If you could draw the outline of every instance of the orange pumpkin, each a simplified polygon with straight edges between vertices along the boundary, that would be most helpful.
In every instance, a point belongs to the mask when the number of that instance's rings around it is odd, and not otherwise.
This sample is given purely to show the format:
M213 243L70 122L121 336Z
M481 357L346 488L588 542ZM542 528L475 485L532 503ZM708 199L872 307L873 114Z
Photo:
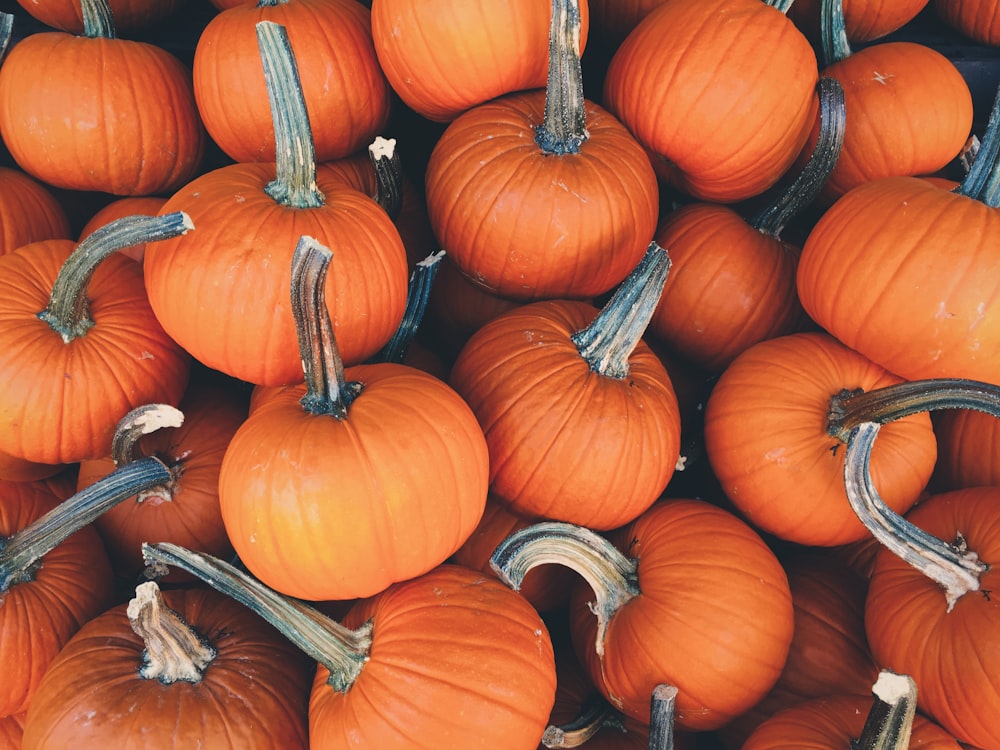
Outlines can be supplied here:
M843 15L847 39L852 42L866 42L879 39L901 28L914 19L928 4L928 0L843 0ZM794 0L788 11L788 16L808 37L818 45L820 38L820 7L823 0Z
M70 239L70 230L68 216L56 197L43 185L18 169L0 166L0 256L32 242L50 239Z
M956 30L965 36L984 45L993 46L1000 44L1000 5L994 0L933 0L932 5L938 18L951 28Z

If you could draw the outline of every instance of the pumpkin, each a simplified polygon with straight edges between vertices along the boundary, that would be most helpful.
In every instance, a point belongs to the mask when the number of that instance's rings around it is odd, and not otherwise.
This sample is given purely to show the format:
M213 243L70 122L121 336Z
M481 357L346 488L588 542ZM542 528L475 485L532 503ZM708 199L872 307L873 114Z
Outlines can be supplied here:
M171 17L181 5L180 0L107 0L117 30L131 36ZM49 27L74 34L84 33L84 17L79 0L46 0L42 3L31 0L18 0L18 4L35 19Z
M50 239L70 239L70 230L68 216L60 203L48 188L18 169L0 166L0 255L10 252L25 244Z
M681 731L716 730L754 705L774 686L787 655L793 631L791 599L785 574L775 555L749 526L723 509L699 500L667 499L651 507L635 521L613 532L613 542L583 527L557 522L539 522L510 536L495 550L492 563L504 581L516 589L526 572L539 563L557 563L570 567L584 577L573 589L569 615L573 648L597 687L618 711L649 724L653 687L662 683L676 687L675 727Z
M934 486L941 490L946 490L980 486L1000 486L1000 421L985 412L959 409L934 412L932 417L938 442L938 460L935 467Z
M265 0L261 2L237 4L214 15L198 36L193 58L193 82L198 111L210 136L226 155L238 162L275 161L275 138L255 30L256 23L266 20L284 26L295 53L317 160L324 161L344 157L361 151L387 123L390 109L390 88L379 67L372 41L370 11L356 0Z
M21 713L0 717L0 750L22 750L22 742L25 714Z
M673 187L697 199L719 202L734 202L756 196L776 183L792 164L805 143L815 116L818 70L816 56L806 38L778 8L760 0L668 0L647 15L618 48L610 62L604 81L603 101L663 167Z
M205 144L204 131L198 116L188 68L174 56L156 45L116 38L106 0L82 0L84 31L80 36L58 31L31 34L13 46L0 70L0 135L20 168L49 185L73 190L106 192L115 195L150 195L178 188L199 170Z
M155 215L161 212L162 208L166 201L166 197L158 196L135 196L115 199L105 205L92 214L80 231L79 237L81 241L98 229L117 219L135 215ZM120 252L142 264L145 252L145 243L124 248Z
M435 143L425 173L428 213L433 231L451 260L471 281L492 294L522 301L551 298L586 299L605 292L621 282L641 258L655 231L658 208L658 187L647 155L622 124L599 105L584 99L581 64L576 44L580 37L580 14L576 0L553 0L548 88L509 95L471 109L453 121Z
M965 36L984 45L993 46L1000 44L1000 6L993 0L933 0L932 5L938 18L951 28L956 30Z
M96 616L73 636L53 661L37 689L25 720L23 750L81 745L87 747L114 746L153 748L252 748L256 750L308 749L306 710L313 664L274 628L233 599L206 587L161 591L152 580L135 587L135 597Z
M552 642L544 622L529 603L496 579L460 565L441 565L413 579L395 584L350 608L341 625L301 602L283 597L220 560L165 543L144 545L144 553L150 562L181 566L261 614L318 662L309 703L309 747L313 750L332 750L349 746L407 750L417 745L442 750L462 750L475 746L535 750L554 702L556 676Z
M529 517L555 519L602 530L613 529L637 517L662 494L674 472L680 451L680 416L676 395L665 367L641 337L669 270L669 256L654 243L640 264L601 311L582 301L550 300L523 305L489 322L471 337L452 366L449 382L470 406L486 438L490 459L490 488L495 497L517 513Z
M478 0L374 0L370 3L373 40L379 63L395 92L406 105L424 118L440 122L450 122L463 112L487 101L512 92L543 87L546 81L548 32L551 19L548 4L534 0L511 0L501 3ZM582 55L587 34L589 16L587 3L580 6L579 51Z
M928 4L928 0L843 0L843 18L847 39L851 42L868 42L882 38L900 29L917 17ZM788 11L788 16L818 47L820 38L820 17L822 0L794 0Z
M30 244L0 258L3 291L0 295L0 349L4 354L0 377L0 451L31 461L50 464L69 463L108 454L117 420L131 409L149 403L178 404L188 382L190 357L164 332L151 311L138 263L115 252L120 248L176 235L193 229L190 218L179 212L159 217L129 217L112 222L77 245L69 240L51 240Z

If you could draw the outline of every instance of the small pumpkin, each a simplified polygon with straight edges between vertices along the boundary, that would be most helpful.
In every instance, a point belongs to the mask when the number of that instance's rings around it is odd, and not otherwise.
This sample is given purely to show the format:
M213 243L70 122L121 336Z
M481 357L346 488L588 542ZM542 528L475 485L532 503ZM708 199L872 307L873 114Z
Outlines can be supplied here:
M68 217L63 207L48 188L19 169L0 165L0 256L32 242L50 239L70 239L70 229Z

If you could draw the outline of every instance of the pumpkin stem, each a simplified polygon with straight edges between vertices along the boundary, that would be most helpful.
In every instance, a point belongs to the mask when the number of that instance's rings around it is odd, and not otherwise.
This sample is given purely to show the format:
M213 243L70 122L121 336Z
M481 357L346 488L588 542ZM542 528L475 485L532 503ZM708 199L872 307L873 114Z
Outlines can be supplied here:
M166 686L178 681L199 683L207 666L214 660L217 651L175 612L165 604L158 585L153 580L137 585L134 598L127 605L126 613L133 631L142 639L145 645L139 675L144 679L155 679Z
M976 553L968 549L964 539L960 537L953 543L944 542L912 524L887 506L874 488L870 474L870 456L873 444L881 425L874 422L866 422L853 428L847 443L844 474L848 500L859 519L876 539L893 553L941 586L945 592L947 611L951 611L958 599L968 592L979 590L981 574L990 567L981 561Z
M395 139L388 139L378 136L368 148L369 157L375 171L377 186L377 190L374 199L386 212L393 221L397 219L401 210L403 197L402 170Z
M91 279L98 266L114 252L134 245L166 239L181 235L195 228L190 219L184 212L176 212L160 216L135 215L116 220L95 231L80 242L62 266L53 285L48 305L37 317L46 322L67 344L86 333L94 324L88 310L87 291Z
M162 428L177 428L183 424L184 414L172 406L164 404L149 404L132 409L119 421L112 439L111 455L116 468L144 457L139 448L139 442L142 437ZM141 503L153 496L167 500L172 499L173 491L181 471L179 464L169 467L171 474L170 480L162 485L144 490L136 495L136 502Z
M261 21L255 25L274 129L276 149L276 178L265 187L265 192L278 203L293 208L314 208L324 205L324 197L316 184L316 161L314 143L296 61L284 26L270 21Z
M582 145L589 137L586 127L586 114L582 70L579 51L580 47L581 23L578 0L552 0L552 16L550 24L548 77L546 90L544 122L536 127L535 140L539 147L548 154L570 154L579 152Z
M166 466L155 457L147 457L121 467L74 495L11 536L0 540L0 593L5 592L13 585L32 580L40 560L68 537L91 522L110 508L146 489L162 484L171 478Z
M639 594L637 561L626 557L606 538L587 528L563 522L542 521L515 532L498 545L491 556L490 565L502 581L515 590L519 589L525 575L535 566L545 563L557 563L569 567L580 575L589 583L595 594L595 601L590 606L598 620L597 636L595 645L598 656L603 657L606 627L612 616L627 602Z
M968 172L954 192L977 200L993 208L1000 207L1000 89L999 87L990 114L986 129L974 159Z
M367 660L372 641L372 625L370 621L355 630L348 629L304 602L280 594L220 559L173 544L162 542L153 544L143 542L142 551L147 564L154 566L170 565L181 569L197 577L215 589L241 603L270 623L303 652L329 670L328 684L336 690L346 692L359 676Z
M790 220L796 216L813 201L823 186L838 161L842 148L845 130L846 114L844 92L839 80L824 75L819 78L817 86L820 110L820 126L816 145L808 161L799 176L770 204L749 221L749 225L761 232L777 239Z
M410 277L404 314L400 324L394 334L382 349L372 358L371 362L402 362L421 324L429 301L431 289L445 251L441 250L428 256L417 263Z
M675 705L678 692L678 687L662 683L654 687L651 694L651 717L648 750L673 750L674 746Z
M600 731L606 727L625 731L620 716L602 696L596 695L582 705L580 714L573 720L561 725L549 725L543 734L541 744L547 748L573 748L583 746Z
M843 0L821 0L820 7L820 35L822 64L824 68L849 57L852 53L847 35L843 9Z
M90 38L99 38L112 39L116 38L116 30L113 15L108 0L81 0L81 6L83 26L83 36Z
M345 368L337 346L329 313L325 299L325 283L332 255L331 251L312 237L302 236L296 246L292 259L291 304L307 388L300 402L309 414L332 416L339 420L346 419L351 402L360 394L363 387L361 383L346 381Z
M671 264L668 252L653 240L639 263L622 283L611 298L588 326L572 334L571 339L592 370L602 375L617 379L624 379L629 373L628 359L644 333L659 301Z
M860 739L851 741L851 750L905 750L909 748L912 728L917 702L917 689L915 681L910 676L897 674L887 670L881 670L872 690L875 699L866 719Z
M0 64L4 59L13 35L14 15L9 13L0 12Z
M276 6L282 5L288 2L288 0L258 0L256 7L259 8L278 7Z
M764 0L764 3L780 11L781 13L786 14L792 5L793 0Z

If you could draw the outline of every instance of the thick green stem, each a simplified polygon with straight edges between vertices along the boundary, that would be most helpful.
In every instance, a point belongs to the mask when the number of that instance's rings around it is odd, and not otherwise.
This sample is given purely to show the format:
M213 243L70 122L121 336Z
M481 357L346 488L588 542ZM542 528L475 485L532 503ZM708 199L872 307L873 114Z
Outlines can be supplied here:
M410 278L405 310L401 322L393 336L372 360L374 362L402 362L421 324L430 298L430 294L441 260L446 255L444 250L432 254L418 262Z
M580 54L581 23L578 0L552 0L552 14L550 26L548 78L546 92L544 122L536 127L535 140L539 147L548 154L576 154L589 137L586 127L586 110Z
M217 590L243 604L270 623L303 652L329 670L328 684L336 690L346 692L359 676L368 659L372 641L372 625L369 621L356 630L349 630L304 602L281 595L222 560L169 543L144 544L141 549L146 563L155 567L175 566L192 574Z
M151 404L135 408L119 421L112 439L111 456L116 467L120 467L143 457L139 449L139 442L142 437L163 428L177 428L183 424L184 416L177 408L164 404ZM162 500L171 500L181 471L180 463L168 466L172 476L164 484L144 490L136 495L135 502L141 503L150 497L156 497Z
M821 0L820 7L820 21L821 67L825 68L850 56L852 52L847 35L843 9L843 0Z
M80 0L81 4L83 27L83 36L90 38L101 38L112 39L116 38L116 30L113 15L108 0Z
M762 233L778 238L785 226L807 206L813 202L839 160L845 134L846 116L844 92L840 82L833 78L824 76L819 79L817 86L820 109L820 127L815 148L807 163L795 181L780 194L777 199L751 219L749 224Z
M583 705L580 714L573 721L560 725L549 725L543 734L541 744L547 748L573 748L583 746L594 736L606 727L612 727L623 731L621 716L610 705L603 697L596 697Z
M511 534L494 550L489 564L503 582L518 591L526 573L538 565L546 563L561 564L575 571L587 581L595 593L595 601L590 607L599 621L595 646L598 655L603 656L606 627L612 616L628 601L639 595L637 561L624 556L610 541L589 529L568 523L544 521L534 524Z
M38 316L60 335L66 344L83 335L95 324L89 314L87 295L89 283L98 266L113 253L131 246L175 237L195 228L190 219L183 211L159 216L146 216L140 215L125 217L112 222L97 230L81 241L61 268L53 285L48 305Z
M0 12L0 64L2 64L13 36L14 15L9 13Z
M339 420L347 417L350 405L361 392L362 383L347 381L343 362L338 349L325 299L325 283L332 255L331 251L313 238L304 236L297 243L292 260L291 305L307 389L301 401L304 410L311 414L332 416Z
M794 0L764 0L764 3L780 11L782 13L786 15Z
M195 684L201 682L205 670L218 652L176 613L165 604L158 585L153 580L137 585L134 598L128 603L126 613L133 631L143 640L145 648L139 674L144 679L155 679L165 685L181 681Z
M571 339L592 370L604 376L619 379L627 377L629 370L628 359L642 337L659 301L671 264L668 253L654 241L649 245L642 260L624 281L589 326L572 334Z
M910 747L911 731L917 705L917 685L911 677L883 670L877 679L872 691L875 698L866 720L861 736L851 742L851 750L905 750Z
M316 158L313 138L296 62L285 28L273 22L261 21L256 24L257 37L271 111L275 136L276 176L264 189L277 203L294 208L315 208L323 205L325 199L316 184Z
M274 7L285 4L289 1L287 0L259 0L256 4L256 8L263 8Z
M961 183L954 192L977 200L993 208L1000 207L1000 88L998 88L986 129L971 167Z
M871 449L881 425L874 422L865 422L853 428L847 443L844 473L846 492L852 508L862 523L880 543L903 560L937 583L944 589L948 612L962 595L980 588L980 576L989 568L974 551L969 550L961 537L953 543L948 543L933 536L909 522L886 505L874 487L870 473Z
M675 686L661 683L655 686L651 695L651 713L650 732L648 742L648 750L673 750L674 746L675 705L678 690Z
M401 211L403 200L403 187L401 163L396 148L396 140L383 138L379 135L368 148L369 157L375 171L377 188L374 198L393 221L397 219Z
M72 534L84 527L112 507L144 490L161 484L170 479L170 472L162 462L153 457L147 457L121 467L79 492L13 535L5 539L0 538L0 592L6 592L14 584L33 580L38 561Z

